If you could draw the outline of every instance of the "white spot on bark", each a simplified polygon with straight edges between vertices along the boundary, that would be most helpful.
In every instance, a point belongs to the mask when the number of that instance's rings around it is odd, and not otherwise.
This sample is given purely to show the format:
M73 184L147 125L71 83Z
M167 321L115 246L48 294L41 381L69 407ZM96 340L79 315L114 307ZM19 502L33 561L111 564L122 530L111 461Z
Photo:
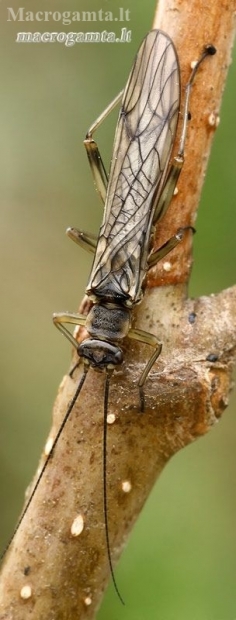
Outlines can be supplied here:
M26 585L21 588L20 595L22 599L26 600L30 598L32 594L32 589L30 585Z
M71 532L72 536L76 537L80 535L82 532L84 528L84 519L82 514L81 513L77 515L74 520L71 527Z
M214 127L218 127L218 126L220 122L220 117L219 115L214 113L215 112L211 112L208 117L208 122L210 126Z
M170 262L169 261L165 261L163 264L163 267L164 271L168 272L170 271L172 266Z
M44 452L45 456L48 456L50 453L52 449L54 441L53 437L49 437L45 445Z
M124 480L126 481L122 481L121 486L124 493L129 493L131 491L132 487L131 482L128 480Z
M114 423L116 418L115 414L111 413L107 415L107 422L108 424L112 424Z
M87 596L84 598L84 602L86 606L90 606L92 602L92 600L90 596Z
M194 69L197 64L197 62L198 61L195 60L191 61L190 66L192 70Z

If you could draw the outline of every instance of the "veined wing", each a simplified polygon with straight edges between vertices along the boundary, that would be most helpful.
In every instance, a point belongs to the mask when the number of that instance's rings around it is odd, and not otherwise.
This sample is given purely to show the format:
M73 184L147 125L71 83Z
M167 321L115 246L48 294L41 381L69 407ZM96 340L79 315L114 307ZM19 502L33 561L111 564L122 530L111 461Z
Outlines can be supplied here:
M155 208L155 199L162 179L166 172L176 131L180 101L180 82L178 58L172 41L165 33L153 29L145 38L137 54L124 94L116 131L104 215L93 265L87 289L88 294L94 293L97 297L119 298L131 305L140 299L142 281L145 274L151 226Z

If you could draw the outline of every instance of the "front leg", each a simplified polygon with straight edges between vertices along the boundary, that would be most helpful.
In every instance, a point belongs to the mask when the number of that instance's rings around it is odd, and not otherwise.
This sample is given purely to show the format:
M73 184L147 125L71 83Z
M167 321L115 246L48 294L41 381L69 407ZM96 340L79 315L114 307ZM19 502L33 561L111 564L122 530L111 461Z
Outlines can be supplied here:
M67 338L78 352L78 343L76 339L70 331L65 327L65 323L70 325L85 326L87 317L81 314L77 313L64 313L53 313L53 323L66 338Z

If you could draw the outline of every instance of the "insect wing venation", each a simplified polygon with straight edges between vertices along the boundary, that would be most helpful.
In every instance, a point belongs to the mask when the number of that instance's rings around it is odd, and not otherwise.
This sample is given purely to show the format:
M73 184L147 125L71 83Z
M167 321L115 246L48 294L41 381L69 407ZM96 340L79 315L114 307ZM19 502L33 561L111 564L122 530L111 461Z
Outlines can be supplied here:
M155 30L148 33L139 50L124 93L121 110L117 126L103 221L101 226L97 248L90 278L86 293L94 292L99 297L116 297L134 303L139 300L142 282L145 273L149 244L150 230L155 209L155 199L158 188L169 161L177 126L180 97L179 65L174 45L168 36L160 31Z

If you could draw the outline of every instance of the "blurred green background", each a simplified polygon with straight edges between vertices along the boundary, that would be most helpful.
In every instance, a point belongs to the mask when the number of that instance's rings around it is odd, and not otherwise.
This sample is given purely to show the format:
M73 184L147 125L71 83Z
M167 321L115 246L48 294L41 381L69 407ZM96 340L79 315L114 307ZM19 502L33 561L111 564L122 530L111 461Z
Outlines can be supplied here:
M149 1L148 6L134 1L103 0L99 6L89 0L83 2L41 1L38 7L28 0L24 4L25 10L114 10L121 6L130 9L132 43L120 45L84 44L68 48L61 44L15 44L15 35L20 30L81 31L101 29L108 25L79 23L70 26L7 22L7 8L0 4L1 88L0 106L1 140L0 166L1 186L0 266L1 298L1 355L0 506L0 532L2 549L10 536L22 505L23 493L35 469L50 423L50 412L58 384L69 363L71 347L52 326L52 311L76 310L85 287L91 262L90 257L67 239L63 231L71 224L96 233L100 223L102 208L95 193L82 142L89 125L123 86L136 50L144 34L151 28L155 1ZM231 396L231 405L216 428L207 436L178 454L167 467L146 506L117 570L117 581L127 606L122 608L111 586L99 615L100 620L121 618L129 620L236 620L236 465L235 450L236 444L235 397ZM216 292L235 283L236 243L236 125L235 121L236 67L236 62L231 68L201 205L194 242L195 261L190 293L196 295ZM113 117L100 132L99 142L108 165L114 129ZM120 24L107 24L119 34ZM12 6L16 12L18 5L14 2Z

